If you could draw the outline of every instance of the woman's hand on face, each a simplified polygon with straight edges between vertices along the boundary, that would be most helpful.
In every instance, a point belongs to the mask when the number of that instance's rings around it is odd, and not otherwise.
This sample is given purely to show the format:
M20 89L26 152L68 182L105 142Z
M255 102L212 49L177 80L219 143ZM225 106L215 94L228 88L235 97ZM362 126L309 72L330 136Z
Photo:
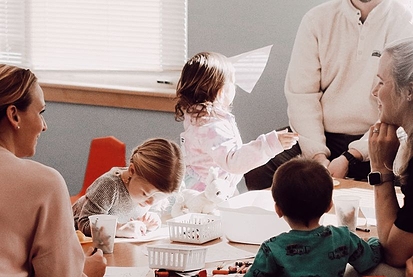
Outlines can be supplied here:
M380 171L382 174L391 172L392 166L398 150L400 142L397 136L397 132L398 127L394 125L390 125L385 123L377 123L370 127L369 138L368 147L369 145L369 155L371 167L371 171Z
M148 231L153 231L157 229L161 226L162 222L158 214L154 212L147 212L140 220L145 223Z
M139 220L132 220L128 222L120 225L117 229L116 236L119 237L130 237L137 238L142 236L146 234L147 230L147 227L145 223Z

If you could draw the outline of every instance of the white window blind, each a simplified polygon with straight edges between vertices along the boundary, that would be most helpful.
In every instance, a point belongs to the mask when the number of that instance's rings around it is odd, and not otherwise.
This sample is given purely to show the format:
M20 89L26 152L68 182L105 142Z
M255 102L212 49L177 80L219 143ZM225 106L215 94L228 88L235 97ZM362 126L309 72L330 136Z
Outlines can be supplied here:
M0 62L26 65L33 69L40 70L114 70L137 71L157 71L181 69L187 57L187 0L36 0L0 0Z

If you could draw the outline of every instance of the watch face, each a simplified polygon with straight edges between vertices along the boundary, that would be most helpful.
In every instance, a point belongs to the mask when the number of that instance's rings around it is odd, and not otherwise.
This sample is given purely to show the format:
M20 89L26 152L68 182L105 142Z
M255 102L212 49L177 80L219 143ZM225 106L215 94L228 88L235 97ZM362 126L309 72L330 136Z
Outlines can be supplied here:
M368 174L368 181L370 185L376 185L381 184L381 174L378 172L372 172Z

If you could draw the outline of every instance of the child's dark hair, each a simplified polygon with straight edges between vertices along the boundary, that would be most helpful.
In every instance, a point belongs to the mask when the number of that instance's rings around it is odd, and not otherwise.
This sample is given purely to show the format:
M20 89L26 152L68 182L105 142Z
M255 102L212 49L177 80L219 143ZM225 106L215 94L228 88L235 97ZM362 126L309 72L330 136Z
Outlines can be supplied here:
M175 121L183 121L185 113L194 115L197 119L208 113L207 107L213 103L217 97L219 92L234 73L234 69L232 63L222 54L211 52L202 52L197 54L187 61L182 70L180 78L177 85L176 95L175 116Z
M310 220L320 218L327 210L332 200L333 182L331 175L326 168L316 161L310 159L300 158L295 158L280 166L275 172L271 189L273 198L276 203L285 215L293 220L301 222L308 227Z

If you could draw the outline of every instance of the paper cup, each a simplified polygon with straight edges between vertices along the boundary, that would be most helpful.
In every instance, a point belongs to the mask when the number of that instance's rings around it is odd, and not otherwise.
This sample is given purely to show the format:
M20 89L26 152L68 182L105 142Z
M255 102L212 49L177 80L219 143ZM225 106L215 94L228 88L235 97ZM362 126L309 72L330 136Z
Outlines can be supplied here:
M351 232L356 232L357 221L359 212L359 207L360 197L351 195L341 195L334 198L335 214L336 214L338 226L347 226Z
M117 216L111 215L93 215L89 217L90 225L93 244L94 247L101 249L103 253L108 254L113 253L114 245L114 241L116 233Z

